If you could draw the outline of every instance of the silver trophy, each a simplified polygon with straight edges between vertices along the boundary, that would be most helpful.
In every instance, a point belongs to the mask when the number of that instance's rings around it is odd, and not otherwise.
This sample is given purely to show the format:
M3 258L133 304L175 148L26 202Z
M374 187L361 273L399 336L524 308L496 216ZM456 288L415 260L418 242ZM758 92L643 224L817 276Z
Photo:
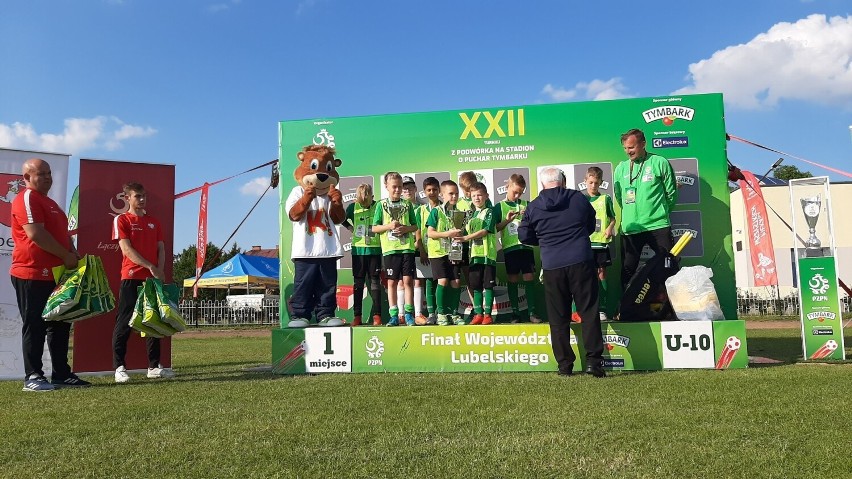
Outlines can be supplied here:
M803 211L809 230L809 236L805 243L805 257L822 257L821 241L817 237L815 233L816 227L821 209L821 201L820 194L812 197L805 197L800 199Z
M401 202L394 204L389 202L384 205L384 209L390 217L392 221L396 221L401 223L401 219L408 213L408 202ZM388 238L392 241L398 241L403 242L407 241L409 232L401 235L395 235L392 230L388 232Z
M449 212L450 214L450 220L453 228L455 229L464 230L468 223L472 218L472 210L460 211L462 210L453 210ZM463 244L450 238L445 238L450 241L449 250L449 261L460 262L463 258Z

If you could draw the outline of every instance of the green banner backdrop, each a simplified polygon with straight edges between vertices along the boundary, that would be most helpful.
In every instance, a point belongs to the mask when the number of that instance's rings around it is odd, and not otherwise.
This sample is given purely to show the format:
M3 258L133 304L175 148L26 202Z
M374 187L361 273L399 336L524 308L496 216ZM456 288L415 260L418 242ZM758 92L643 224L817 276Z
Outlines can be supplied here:
M557 367L552 351L550 329L546 324L517 324L493 326L459 326L385 327L278 329L272 331L272 367L275 374L417 372L515 372L556 371ZM739 369L747 367L748 359L745 322L737 320L640 323L610 323L602 326L605 344L604 365L607 369L628 371L674 369ZM581 371L586 366L580 325L574 323L571 327L571 345L578 359L575 363L575 371Z
M487 186L493 203L505 199L505 182L513 172L527 177L527 200L539 194L538 172L546 166L561 166L571 186L583 191L585 170L590 166L600 166L604 172L602 192L612 195L612 173L617 163L627 160L620 143L620 134L632 128L640 128L646 135L648 150L670 159L679 181L679 201L671 217L675 240L689 230L697 236L683 252L683 266L702 264L711 268L725 318L736 319L736 297L732 247L723 104L721 94L683 96L535 105L421 113L284 121L279 124L279 141L282 176L280 199L281 288L284 298L292 293L293 265L289 258L292 227L283 206L295 182L288 179L288 168L296 169L296 154L304 145L321 144L335 147L340 160L341 188L346 206L354 200L355 188L362 182L372 183L377 197L386 195L381 177L389 170L413 176L421 189L424 177L457 178L460 172L474 171ZM347 253L339 263L338 316L352 319L351 259ZM617 247L613 250L615 263L609 270L610 284L619 284L620 261ZM610 315L620 296L619 288L610 288ZM345 251L349 251L350 232L340 229ZM281 307L282 328L290 321L284 301ZM506 277L498 256L498 276L502 284ZM364 309L370 308L370 298L365 299Z

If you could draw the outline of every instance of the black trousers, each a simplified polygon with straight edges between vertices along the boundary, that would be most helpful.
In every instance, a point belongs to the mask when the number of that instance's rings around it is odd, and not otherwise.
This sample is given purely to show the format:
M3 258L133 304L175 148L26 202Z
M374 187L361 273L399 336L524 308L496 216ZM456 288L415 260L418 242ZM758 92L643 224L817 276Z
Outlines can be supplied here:
M337 258L298 258L293 260L294 266L294 287L290 302L293 312L293 317L311 319L311 314L315 312L317 321L334 316L336 310Z
M22 351L24 359L25 379L33 373L44 376L42 358L46 338L52 364L52 378L59 380L67 379L71 374L71 369L68 363L68 354L71 323L62 321L45 321L41 315L49 297L56 285L53 281L23 279L12 276L11 280L16 292L18 306L22 321Z
M382 288L380 276L382 268L382 257L379 255L352 255L353 292L354 296L353 301L353 306L354 316L362 316L363 294L365 282L369 281L369 291L371 298L372 304L370 316L381 315L381 290Z
M126 366L125 361L127 345L132 329L129 325L136 303L138 295L138 290L143 284L143 280L121 280L117 310L116 323L114 328L112 341L113 351L113 367ZM149 368L157 368L160 362L161 348L160 339L146 336L146 348Z
M543 270L546 306L551 332L552 347L559 370L566 373L572 370L576 358L570 343L571 305L573 301L582 320L582 337L586 355L587 366L596 366L602 364L604 347L598 310L598 284L597 269L594 263L589 261L551 270Z
M654 230L638 233L622 235L622 272L621 277L622 291L626 290L626 286L637 270L641 254L643 247L647 244L651 250L658 254L670 251L673 246L673 240L670 227L665 227Z

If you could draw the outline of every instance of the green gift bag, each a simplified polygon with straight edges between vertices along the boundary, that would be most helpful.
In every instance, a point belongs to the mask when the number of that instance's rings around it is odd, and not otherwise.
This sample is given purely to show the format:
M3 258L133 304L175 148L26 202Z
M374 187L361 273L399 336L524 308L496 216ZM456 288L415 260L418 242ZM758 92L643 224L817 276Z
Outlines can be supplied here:
M178 332L186 330L186 323L182 316L178 305L179 291L178 287L173 284L163 284L158 281L154 283L156 289L159 314L162 321L169 325Z
M44 312L45 319L52 320L77 321L105 313L115 308L115 300L110 288L100 257L92 255L86 255L80 262L78 268L72 270L64 271L63 267L55 268L55 273L59 278L59 284L51 296L53 300L49 300Z
M82 293L82 285L87 267L88 262L86 257L79 260L77 268L66 270L64 267L54 268L54 274L59 276L56 287L49 297L44 309L42 316L47 320L63 320L62 315L77 306Z
M164 336L170 336L178 331L160 317L158 286L160 290L163 287L161 281L153 278L149 278L145 280L143 287L144 295L144 313L143 324L156 331Z
M149 336L161 339L164 336L155 329L144 323L145 313L145 287L143 282L143 286L139 287L137 298L133 313L129 322L130 327L140 332L143 337Z

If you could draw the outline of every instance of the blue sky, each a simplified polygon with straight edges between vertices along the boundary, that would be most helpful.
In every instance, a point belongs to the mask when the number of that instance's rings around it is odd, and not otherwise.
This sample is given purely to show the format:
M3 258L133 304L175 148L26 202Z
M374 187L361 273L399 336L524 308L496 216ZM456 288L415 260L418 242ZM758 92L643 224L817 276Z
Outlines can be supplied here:
M852 172L852 1L718 0L710 2L658 1L632 2L604 1L349 1L335 0L269 1L184 1L102 0L78 1L4 0L0 17L0 147L72 153L72 179L80 157L175 164L178 192L277 158L277 121L324 117L349 116L667 95L671 93L721 92L725 95L727 132L835 168ZM210 240L220 246L257 199L268 170L216 185L210 192ZM277 194L268 194L235 238L241 248L278 243ZM194 243L198 194L176 202L175 251ZM736 164L762 175L778 155L732 141L728 157ZM838 181L849 179L791 159L785 162ZM291 188L290 169L283 167L282 187Z

